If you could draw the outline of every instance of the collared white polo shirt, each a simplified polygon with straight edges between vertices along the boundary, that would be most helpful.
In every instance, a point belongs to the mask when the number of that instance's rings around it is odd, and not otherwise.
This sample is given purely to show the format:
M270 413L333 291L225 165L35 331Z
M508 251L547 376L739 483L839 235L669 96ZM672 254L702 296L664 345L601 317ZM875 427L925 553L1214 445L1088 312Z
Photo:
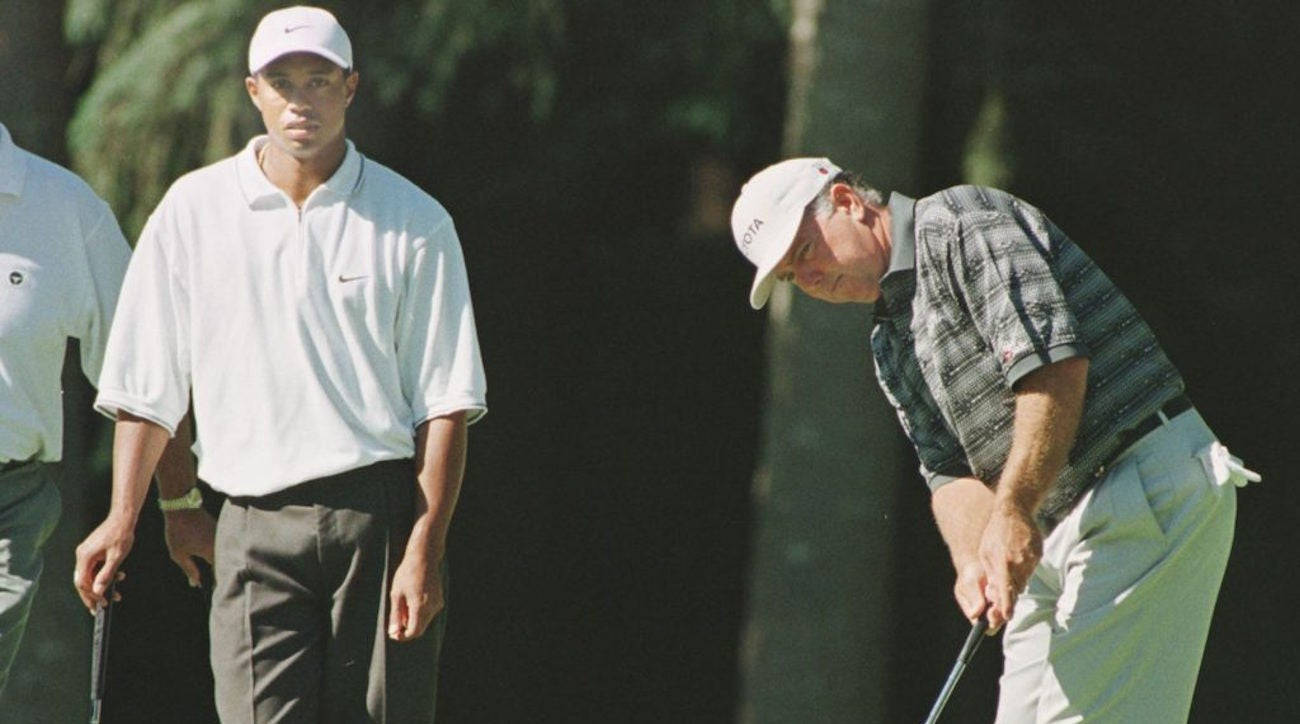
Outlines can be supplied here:
M92 384L97 381L115 303L131 252L108 206L75 174L17 147L6 128L0 123L0 462L33 459L52 462L61 459L63 426L60 378L68 336L80 339L80 367Z
M358 153L349 141L341 167L298 208L264 177L255 160L263 135L237 155L183 176L171 187L145 227L126 276L116 323L110 336L96 409L111 415L122 409L174 430L193 396L201 478L229 495L261 495L382 460L413 456L415 427L431 418L465 409L471 422L486 412L485 383L462 252L451 218L439 203L398 174Z

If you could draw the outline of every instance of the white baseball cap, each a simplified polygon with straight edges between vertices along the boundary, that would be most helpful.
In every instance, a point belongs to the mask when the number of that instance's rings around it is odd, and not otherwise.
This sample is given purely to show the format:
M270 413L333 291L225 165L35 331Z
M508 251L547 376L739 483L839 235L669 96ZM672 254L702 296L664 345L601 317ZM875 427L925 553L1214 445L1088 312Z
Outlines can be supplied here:
M348 36L333 14L321 8L302 6L295 6L273 11L262 17L252 37L248 51L249 72L255 74L277 58L294 52L308 52L325 58L345 69L352 69L353 61L351 44Z
M766 304L775 282L773 270L788 251L800 226L806 207L841 170L827 158L796 158L774 164L757 173L743 186L732 210L731 225L735 241L742 254L757 268L749 299L753 309L760 309Z

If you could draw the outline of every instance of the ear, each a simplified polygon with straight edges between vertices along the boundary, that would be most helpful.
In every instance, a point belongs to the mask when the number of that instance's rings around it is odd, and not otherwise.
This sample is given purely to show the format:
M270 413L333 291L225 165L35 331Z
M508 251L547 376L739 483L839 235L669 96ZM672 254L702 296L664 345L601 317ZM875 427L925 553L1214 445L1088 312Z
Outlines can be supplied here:
M863 200L853 187L846 183L837 182L830 188L830 196L833 207L837 210L842 210L848 213L851 219L864 222L869 221L873 210L872 206Z
M252 103L261 111L260 100L258 93L259 89L257 77L248 75L245 79L245 84L246 90Z
M350 106L354 98L359 82L359 73L355 70L345 77L346 106Z

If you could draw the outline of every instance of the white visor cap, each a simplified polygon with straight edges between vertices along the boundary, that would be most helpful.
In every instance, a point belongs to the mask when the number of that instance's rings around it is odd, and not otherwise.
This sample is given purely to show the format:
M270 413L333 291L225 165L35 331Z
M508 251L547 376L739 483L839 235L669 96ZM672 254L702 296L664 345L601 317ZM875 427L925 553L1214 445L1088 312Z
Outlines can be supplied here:
M795 158L774 164L757 173L743 186L732 210L731 225L735 241L742 254L757 268L749 299L753 309L760 309L766 304L775 282L773 271L788 251L801 223L806 207L841 170L827 158Z
M296 52L307 52L323 57L344 69L353 68L352 47L348 36L333 14L321 8L302 6L295 6L273 11L263 17L252 36L248 54L249 72L254 75L277 58Z

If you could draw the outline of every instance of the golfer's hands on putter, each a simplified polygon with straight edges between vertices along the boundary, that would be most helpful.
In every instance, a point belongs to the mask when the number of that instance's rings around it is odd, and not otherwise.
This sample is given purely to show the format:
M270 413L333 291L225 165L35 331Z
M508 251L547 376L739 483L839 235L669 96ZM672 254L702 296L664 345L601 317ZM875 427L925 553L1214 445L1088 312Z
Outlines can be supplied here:
M1028 582L1042 555L1042 536L1032 514L1011 503L1004 503L999 500L995 505L983 534L979 550L979 557L983 575L981 599L988 604L984 612L988 622L990 635L998 632L1013 614L1017 598ZM963 602L962 607L970 618L968 607Z
M987 520L979 537L978 559L984 570L983 592L989 634L997 633L1013 614L1017 598L1027 584L1042 555L1042 534L1036 522L1036 511L1047 490L1065 464L1074 441L1086 390L1087 358L1075 357L1045 365L1027 374L1017 381L1012 446L994 491L981 493L976 507L986 510Z
M1003 499L977 479L965 478L941 487L934 493L933 504L936 521L950 550L955 570L954 597L963 615L973 623L984 617L988 624L987 635L995 635L1012 615L1016 599L1031 575L1041 555L1041 535L1032 516L1003 504Z
M410 641L420 637L445 604L441 575L441 559L408 550L395 572L390 591L390 607L388 619L388 635L390 639L400 642Z
M201 586L201 577L195 559L201 559L212 565L216 522L206 510L199 508L192 510L177 510L164 513L164 538L170 558L180 569L193 589Z

